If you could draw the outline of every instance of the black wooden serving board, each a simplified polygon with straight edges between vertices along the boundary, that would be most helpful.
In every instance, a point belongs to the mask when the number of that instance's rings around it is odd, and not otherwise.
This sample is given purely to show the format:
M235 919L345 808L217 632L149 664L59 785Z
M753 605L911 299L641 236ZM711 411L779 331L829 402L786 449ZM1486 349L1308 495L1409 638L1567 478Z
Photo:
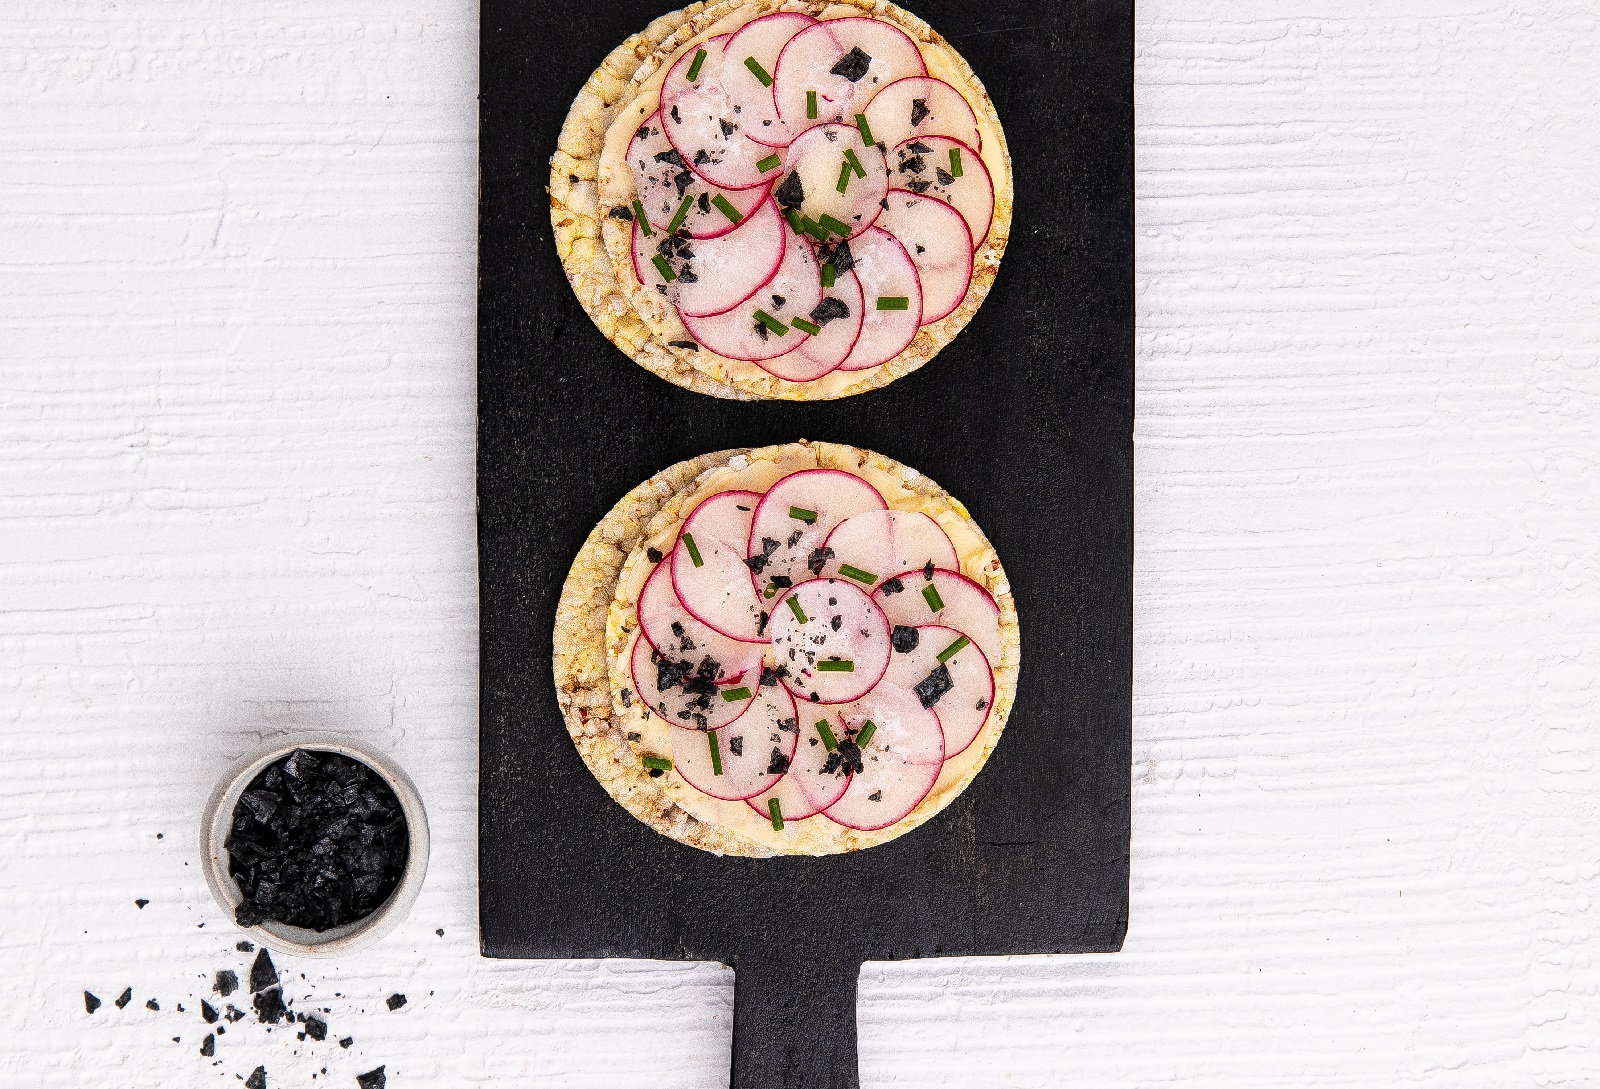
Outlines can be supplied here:
M734 403L691 394L649 375L605 340L575 301L553 248L545 189L549 159L570 101L594 67L619 41L669 9L661 0L486 0L482 13L479 500L481 616L480 924L483 955L514 958L617 957L720 960L736 968L733 1087L835 1089L857 1085L855 984L864 959L1117 950L1126 931L1131 707L1133 304L1132 0L913 0L912 8L962 51L991 92L1009 140L1017 192L1012 237L992 293L969 327L928 366L876 393L824 404ZM1021 620L1023 654L1017 703L996 752L971 787L932 822L888 844L851 856L757 860L717 858L652 832L611 800L582 764L563 726L551 681L552 624L563 577L590 529L628 489L669 464L712 450L780 443L805 437L868 447L924 471L967 505L994 543L1009 573Z

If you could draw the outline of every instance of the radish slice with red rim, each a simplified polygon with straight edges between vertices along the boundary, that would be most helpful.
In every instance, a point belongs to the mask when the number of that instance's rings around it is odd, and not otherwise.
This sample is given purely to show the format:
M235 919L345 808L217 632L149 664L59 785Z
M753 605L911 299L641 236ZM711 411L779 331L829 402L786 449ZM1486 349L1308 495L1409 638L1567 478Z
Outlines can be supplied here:
M912 138L937 135L952 138L976 149L982 146L975 113L964 96L954 87L944 81L929 77L914 76L894 82L880 90L868 104L864 112L874 137L891 147Z
M662 86L660 114L665 133L689 169L714 186L736 190L762 185L767 179L757 163L772 151L769 147L751 138L744 130L742 114L747 110L759 111L770 94L741 62L724 53L727 36L717 36L684 53L669 71ZM692 82L687 75L694 68L697 76ZM695 63L703 49L705 56Z
M981 246L987 235L994 211L994 189L989 173L980 155L971 147L944 136L915 137L894 147L888 158L893 186L922 195L931 195L952 206L965 219L975 246ZM960 168L959 177L952 170L957 162Z
M1000 634L1000 609L993 597L976 582L953 570L924 569L905 572L879 583L872 595L894 627L938 624L955 629L968 636L991 663L998 665L1003 658Z
M779 685L764 686L746 705L747 709L731 722L713 731L675 731L671 734L673 767L692 787L714 798L740 802L768 790L788 771L800 734L794 699Z
M723 694L739 694L742 685L753 691L748 679L759 676L760 662L759 654L746 672L720 682L710 680L710 671L704 668L708 658L697 653L660 653L642 633L636 635L630 655L630 673L635 691L649 709L671 725L690 731L717 729L738 718L752 701L750 696L728 700Z
M728 491L714 495L698 505L685 522L669 558L673 590L689 615L726 637L749 643L765 642L763 631L766 621L761 599L752 588L749 569L744 562L752 517L762 495L749 491Z
M761 365L778 377L797 382L815 380L837 368L853 347L861 329L863 308L860 285L853 272L836 272L834 287L822 289L822 298L809 315L809 320L818 326L821 331L804 339L795 351Z
M827 124L806 130L789 145L782 166L783 175L773 190L776 202L785 209L794 208L804 217L833 233L841 233L840 226L847 228L851 238L871 226L879 216L888 185L887 160L878 146L863 147L855 125ZM856 165L865 176L857 175Z
M895 27L870 17L851 17L824 21L795 35L784 48L778 62L773 92L779 116L795 133L815 124L834 122L854 124L854 118L880 89L907 76L926 75L926 68L915 42ZM808 118L808 91L815 92L816 118Z
M785 254L787 229L771 201L765 201L733 230L712 239L692 239L659 233L647 239L636 222L633 233L634 268L642 284L658 289L675 303L681 315L687 318L722 313L744 302L775 274ZM661 273L656 257L672 272L670 280Z
M778 800L780 814L785 822L804 820L819 813L838 800L849 786L850 766L832 757L833 752L823 744L821 735L814 726L817 721L830 722L825 712L797 701L795 705L799 724L797 744L787 773L765 792L749 800L749 806L762 816L770 819L770 802Z
M882 611L865 591L847 580L815 579L799 584L775 599L769 624L773 661L783 683L801 702L833 704L858 700L872 689L885 672L891 654L890 627Z
M905 248L893 235L874 226L849 242L853 268L863 291L863 327L855 345L840 367L845 370L861 370L880 365L895 357L911 343L921 322L922 293L915 266Z
M963 633L940 625L896 628L891 635L895 650L880 687L893 687L912 692L922 705L937 715L945 738L946 758L953 757L969 747L987 721L995 696L992 668L977 644Z
M742 190L723 190L710 185L689 169L662 131L659 112L641 124L628 148L627 157L639 203L645 210L653 230L664 235L686 197L690 200L679 229L693 238L711 238L727 233L754 210L766 196L766 189L760 186ZM731 208L738 219L730 217L713 198L719 198Z
M934 197L894 188L888 192L886 200L888 206L879 217L878 225L890 233L902 244L915 267L922 292L922 325L930 324L952 313L966 295L972 279L974 253L970 233L964 219L953 207Z
M908 692L882 685L859 701L839 711L838 718L849 739L839 744L844 759L856 761L848 788L824 813L831 821L862 831L881 829L902 820L925 798L937 780L945 757L943 733L937 717ZM859 745L856 739L866 735L866 745Z
M763 650L762 645L734 640L716 631L693 617L682 604L673 588L669 563L663 560L649 576L640 591L636 609L641 631L648 642L664 656L676 662L688 661L698 670L709 659L714 677L719 683L741 678L752 668L759 668Z
M870 511L852 516L836 526L824 543L829 554L822 569L823 575L848 578L870 588L894 574L931 563L937 568L952 568L958 565L957 553L949 538L934 519L925 513L891 509Z
M848 517L870 510L881 510L888 507L880 494L867 482L849 473L832 469L810 469L788 475L770 487L756 510L747 547L752 578L765 601L772 602L781 590L819 575L827 558L822 548L831 529ZM773 591L772 597L765 596L768 589Z
M806 338L804 330L790 325L796 316L806 320L822 298L819 266L809 244L792 236L786 241L784 257L773 277L742 303L720 314L703 317L681 315L687 329L700 344L728 358L760 363L795 351Z
M733 34L725 45L724 53L744 67L749 78L757 82L762 78L749 67L752 60L770 78L775 74L782 49L794 36L816 24L816 20L802 13L781 11L768 14L753 20ZM794 134L780 121L770 87L764 87L765 92L757 107L744 109L739 116L745 132L753 139L772 147L781 147L787 144Z

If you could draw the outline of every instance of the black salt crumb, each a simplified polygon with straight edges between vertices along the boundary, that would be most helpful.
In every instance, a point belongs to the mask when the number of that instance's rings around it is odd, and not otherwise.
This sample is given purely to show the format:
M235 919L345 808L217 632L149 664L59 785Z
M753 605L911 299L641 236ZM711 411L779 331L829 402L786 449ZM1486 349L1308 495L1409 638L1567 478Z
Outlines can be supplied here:
M240 952L247 953L256 951L253 943L247 940L237 942L235 949Z
M258 1066L245 1082L245 1089L267 1089L267 1082L266 1073L263 1066Z
M86 990L83 993L86 1013L93 1014L102 1004L101 1000L96 996Z
M646 547L647 559L652 563L659 563L664 558L664 554L659 550L653 547Z
M837 631L841 629L842 623L842 615L835 615L832 619L831 624L832 630Z
M275 1024L290 1016L283 1000L281 987L274 985L254 995L253 1005L257 1013L258 1019L261 1023Z
M386 1083L385 1067L381 1066L373 1070L357 1076L358 1089L385 1089Z
M164 839L164 833L157 832L156 837L159 841L160 840Z
M249 982L251 993L258 992L279 983L279 977L267 949L262 948L258 953L251 967Z
M443 937L445 932L442 928L436 930L436 936Z
M941 168L935 168L935 175L940 185L945 186L951 185L955 179L953 175Z
M136 907L142 910L150 901L148 899L140 898L135 900Z
M131 987L127 987L122 994L113 1002L118 1009L124 1009L132 1000L132 992Z
M882 797L882 792L880 788L868 795L868 799L874 801L881 801Z
M622 204L611 209L608 215L612 218L624 221L632 221L635 217L630 207Z
M853 83L859 81L867 72L871 57L857 46L842 56L830 70L831 74L840 76Z
M351 1047L353 1043L353 1037L347 1037L339 1039L339 1046L343 1049L347 1049Z
M810 311L810 318L817 325L825 325L830 321L836 318L844 318L849 316L849 308L843 301L832 296L826 296Z
M213 1057L215 1053L215 1046L216 1038L214 1033L208 1033L204 1039L200 1048L200 1055L207 1057Z
M242 1019L247 1015L232 1004L228 1004L226 1008L225 1018L229 1023L233 1023Z
M932 560L928 560L922 570L922 572L926 581L931 581L936 568Z
M305 1022L305 1034L313 1040L318 1041L325 1040L327 1033L327 1026L325 1021L315 1017L308 1017Z
M915 627L900 625L895 625L891 634L891 643L895 651L905 653L915 650L920 640L920 635Z
M394 993L386 1001L387 1008L391 1011L397 1010L407 1004L407 999L405 995L400 993Z
M912 687L924 708L931 708L947 692L953 688L953 680L946 665L941 664L925 678Z
M930 112L924 99L913 99L910 117L910 123L914 127L920 124L922 120L926 118Z
M157 1001L153 997L145 1003L146 1008L159 1013L160 1007Z
M792 170L782 183L777 188L774 195L780 208L799 208L803 205L805 197L803 184L797 172Z
M880 588L886 596L901 592L904 590L904 583L897 577L885 581Z
M216 1023L220 1016L218 1010L207 1001L202 999L201 1002L201 1015L205 1023L210 1024Z
M729 749L732 754L736 756L742 756L743 748L743 735L729 738Z
M670 346L691 351L697 351L699 347L698 343L692 340L674 340L668 342Z
M822 546L813 550L809 555L807 561L807 568L815 575L819 577L823 568L835 555L834 550L826 546Z
M723 136L727 137L731 136L736 129L734 124L725 119L719 119L719 126Z

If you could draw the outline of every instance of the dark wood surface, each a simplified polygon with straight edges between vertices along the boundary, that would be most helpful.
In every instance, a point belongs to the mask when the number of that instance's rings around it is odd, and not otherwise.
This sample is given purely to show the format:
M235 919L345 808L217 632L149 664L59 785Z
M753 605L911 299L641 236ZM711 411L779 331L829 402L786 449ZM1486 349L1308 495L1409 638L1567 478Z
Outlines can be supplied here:
M1012 238L991 296L967 329L928 366L876 393L817 405L731 403L690 394L649 375L603 339L572 296L553 248L545 190L549 157L570 101L594 67L622 39L668 9L663 3L486 0L482 16L479 498L481 622L480 927L486 957L720 959L736 968L733 1085L739 1089L855 1087L855 987L864 959L1117 950L1126 932L1130 769L1133 498L1133 141L1131 0L920 2L912 7L961 50L990 90L1009 139L1017 187ZM968 506L993 541L1010 575L1022 626L1023 659L1016 705L999 746L972 786L933 821L893 842L853 856L762 860L722 859L655 834L616 805L588 772L563 728L551 677L551 633L557 597L570 562L591 528L630 487L671 463L708 451L804 438L864 445L926 472Z

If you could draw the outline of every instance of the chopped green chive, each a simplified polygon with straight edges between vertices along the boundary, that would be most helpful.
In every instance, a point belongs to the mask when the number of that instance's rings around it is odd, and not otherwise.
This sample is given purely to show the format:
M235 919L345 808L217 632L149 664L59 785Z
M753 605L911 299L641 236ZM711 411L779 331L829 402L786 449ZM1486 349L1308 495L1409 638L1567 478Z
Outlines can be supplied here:
M797 234L805 234L804 223L797 209L793 208L785 209L784 216L792 228Z
M925 599L931 611L936 613L942 611L944 604L935 586L930 584L923 588L922 595Z
M780 798L774 797L769 800L768 809L770 815L772 828L777 831L781 831L784 826L784 822L781 812Z
M876 730L876 726L873 721L868 720L855 740L856 745L860 748L865 748Z
M683 222L693 202L693 197L686 195L674 215L667 228L667 233L672 234L676 232Z
M652 770L666 771L671 769L673 765L670 759L654 756L644 756L641 760L642 765L647 769Z
M847 163L858 177L864 179L866 178L866 173L858 158L852 149L847 148L844 152L844 156Z
M847 161L842 163L836 187L837 192L843 194L847 192L848 185L853 173L849 163Z
M703 48L698 50L692 62L687 74L688 80L692 82L697 79L707 55L707 51Z
M880 311L907 311L909 307L909 298L902 296L879 296L876 300L876 308Z
M810 524L815 522L818 516L816 511L811 510L795 506L791 506L789 513L790 517Z
M703 566L703 559L691 534L686 532L682 534L682 539L694 567L698 568Z
M773 153L762 159L758 160L756 165L758 170L764 173L776 168L781 164L781 158L777 153Z
M711 198L711 203L733 223L737 224L742 220L743 216L720 192Z
M792 327L797 328L809 335L814 336L821 332L821 327L804 318L797 317L792 319L790 323Z
M866 585L871 585L877 581L878 576L848 564L841 564L839 568L839 574L845 577L853 579Z
M824 288L831 288L836 285L837 271L835 265L831 262L826 262L822 265L821 274L821 283Z
M664 280L668 283L672 282L678 277L662 255L657 254L652 257L652 263L656 268Z
M822 660L817 663L817 671L822 672L853 672L854 665L852 660L832 658Z
M807 90L807 98L806 115L807 119L816 119L818 116L817 93L815 90Z
M866 146L873 146L875 142L866 117L864 113L857 113L855 116L855 121L863 141Z
M632 207L636 218L641 230L646 237L652 237L654 232L648 220L648 217L642 203L636 199L632 203Z
M782 336L787 333L788 327L780 321L761 309L757 309L754 314L754 319L777 336Z
M818 219L819 225L825 228L829 231L842 237L847 237L851 230L848 225L828 214L824 213Z
M837 740L826 720L818 720L815 724L815 728L826 750L830 752L837 748Z
M742 686L734 689L721 691L721 697L726 702L736 702L751 698L752 694L751 690L747 687Z
M827 243L829 236L828 230L808 217L802 217L802 228L803 232L821 243Z
M764 589L764 598L769 599L773 598L776 594L776 587L769 585Z
M970 640L965 635L961 635L957 640L953 642L938 654L937 658L940 663L945 663L957 653L970 644Z
M723 775L722 763L720 753L720 748L716 732L708 729L707 734L709 744L713 774L717 776Z
M788 606L798 622L803 624L809 621L797 598L792 595L786 599Z
M745 58L744 64L749 71L761 82L764 87L770 87L773 82L772 76L768 74L761 64L753 56Z
M959 148L952 147L949 151L950 167L950 174L955 178L959 178L963 176L963 167L961 153Z

